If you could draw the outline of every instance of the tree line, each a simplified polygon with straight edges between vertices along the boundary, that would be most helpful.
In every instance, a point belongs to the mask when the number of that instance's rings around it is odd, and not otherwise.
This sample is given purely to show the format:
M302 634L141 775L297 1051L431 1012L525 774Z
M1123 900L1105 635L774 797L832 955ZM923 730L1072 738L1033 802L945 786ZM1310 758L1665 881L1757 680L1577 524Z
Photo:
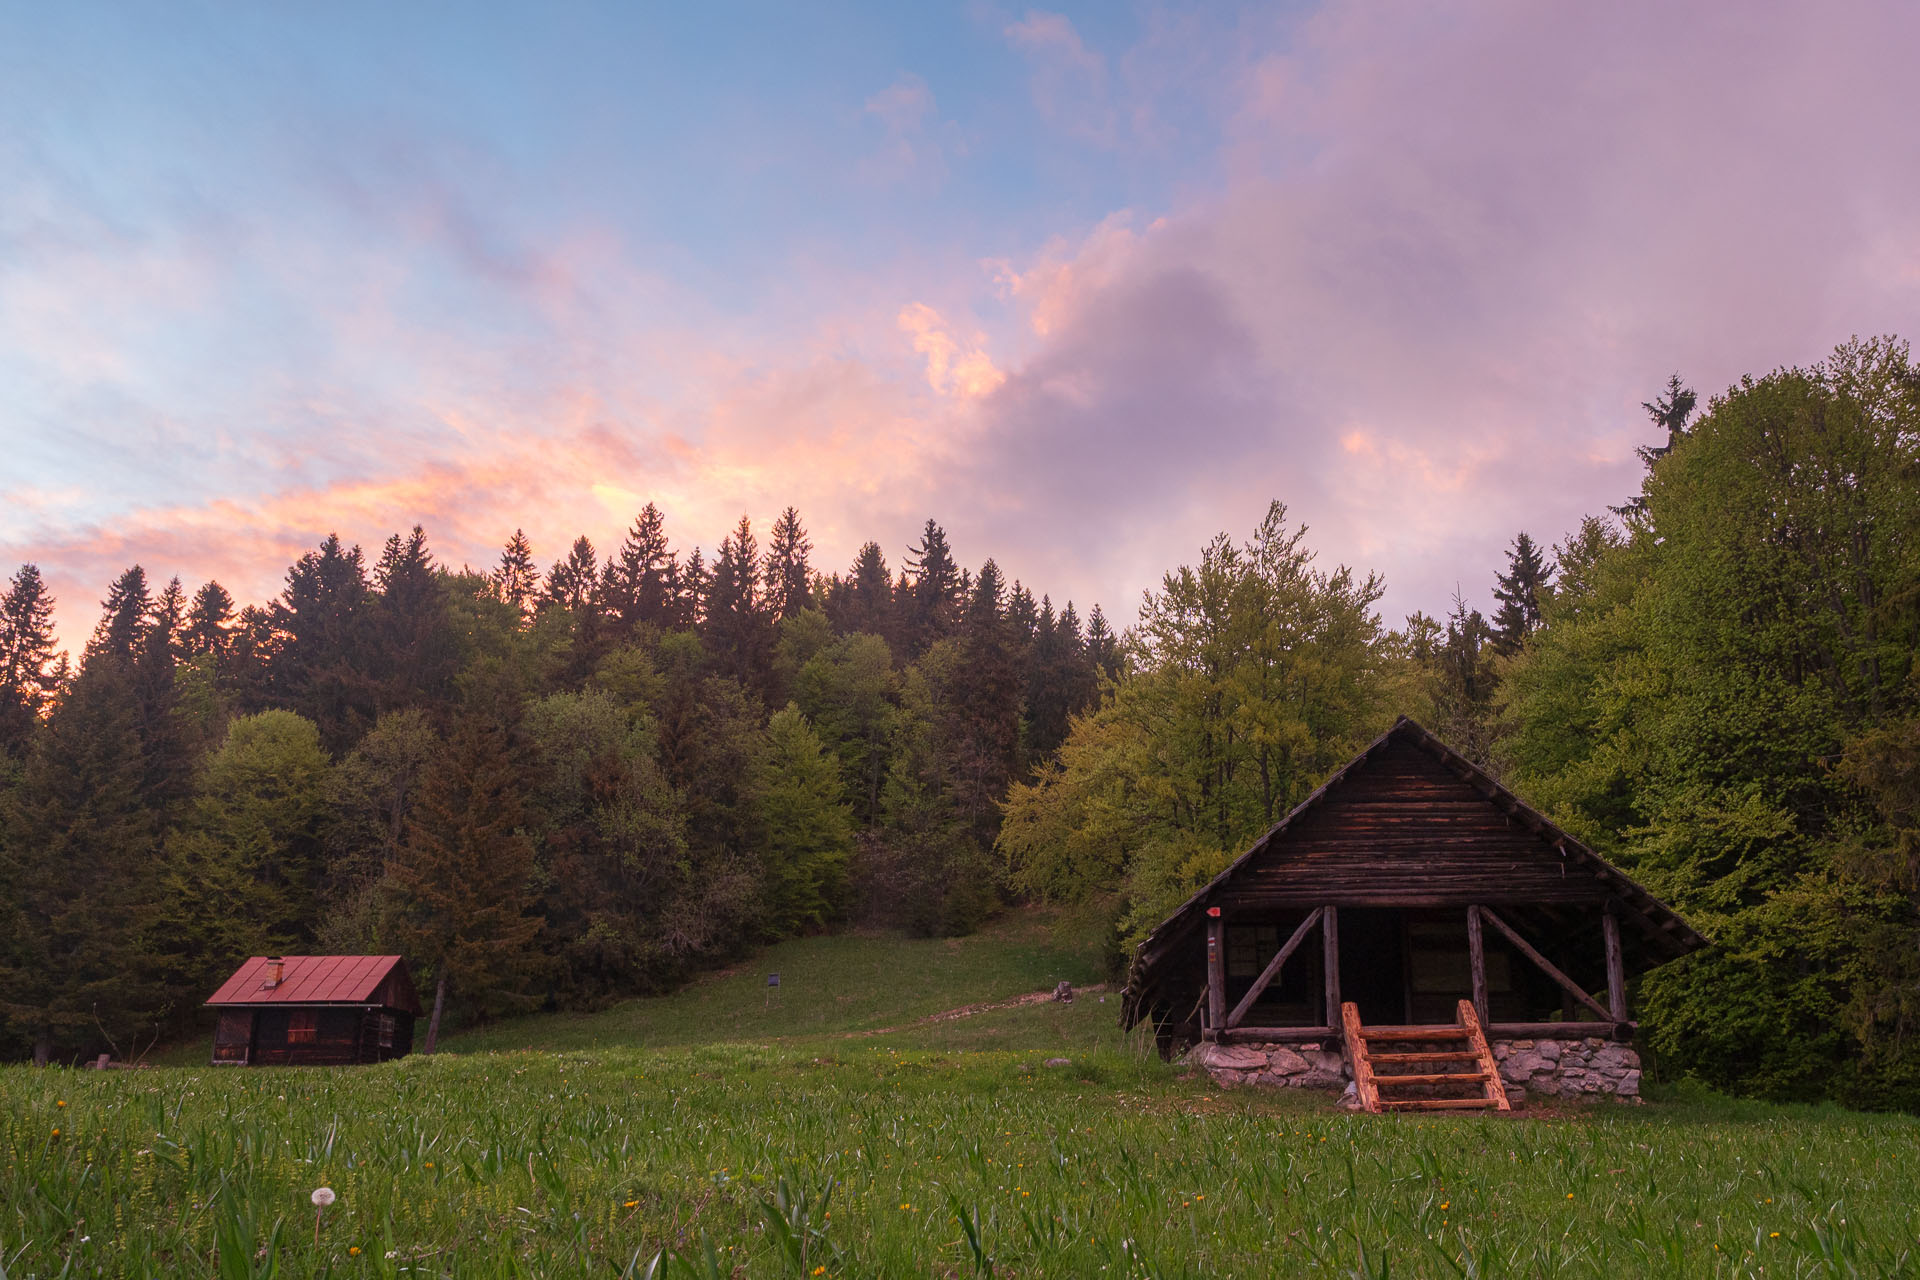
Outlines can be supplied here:
M1638 494L1588 519L1550 549L1519 533L1491 586L1491 618L1457 594L1446 618L1416 614L1389 631L1372 608L1381 586L1344 568L1322 571L1278 504L1247 542L1221 536L1149 594L1125 646L1128 675L1073 725L1058 755L1011 789L999 841L1016 891L1094 909L1112 922L1116 966L1139 938L1400 713L1411 714L1686 915L1714 945L1646 975L1636 1001L1661 1071L1760 1096L1920 1108L1920 410L1920 378L1902 341L1851 341L1817 364L1742 379L1704 407L1677 375L1644 407L1659 441L1639 451L1647 472Z
M897 572L870 542L845 573L820 574L800 515L782 512L764 548L744 516L711 558L671 548L661 511L649 504L606 558L583 536L542 573L519 531L489 572L438 564L420 527L389 539L373 562L333 535L294 562L276 599L242 607L215 581L188 595L177 578L157 587L137 565L115 579L77 665L55 651L52 596L36 566L21 566L0 598L0 1055L49 1061L133 1045L194 1026L201 1001L248 954L320 952L405 953L436 997L433 1036L443 1004L471 1019L660 990L751 945L864 920L929 934L970 931L1007 892L994 847L1006 788L1059 749L1072 719L1119 670L1119 645L1097 606L1088 617L1006 580L993 560L967 571L931 519Z

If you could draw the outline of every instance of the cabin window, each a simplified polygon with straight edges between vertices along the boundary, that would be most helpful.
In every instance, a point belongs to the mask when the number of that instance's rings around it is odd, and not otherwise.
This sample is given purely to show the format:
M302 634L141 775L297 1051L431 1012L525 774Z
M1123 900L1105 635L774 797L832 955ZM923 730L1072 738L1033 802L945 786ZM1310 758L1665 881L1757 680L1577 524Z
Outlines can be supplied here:
M317 1011L295 1011L290 1014L286 1040L288 1044L315 1043L317 1039L318 1015Z
M1277 926L1258 925L1254 926L1230 926L1226 931L1226 945L1225 964L1227 978L1256 978L1279 949L1280 939Z
M394 1044L396 1029L396 1020L392 1014L381 1014L377 1016L377 1043L379 1048L391 1048Z

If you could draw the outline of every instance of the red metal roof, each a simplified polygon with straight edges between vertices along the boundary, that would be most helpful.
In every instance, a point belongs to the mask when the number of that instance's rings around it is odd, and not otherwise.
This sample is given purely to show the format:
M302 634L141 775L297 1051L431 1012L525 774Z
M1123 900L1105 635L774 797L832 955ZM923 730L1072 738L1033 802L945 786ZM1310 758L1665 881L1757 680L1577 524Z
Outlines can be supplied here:
M249 959L205 1002L209 1005L349 1003L368 1003L395 968L404 964L401 956L281 956L284 966L282 982L270 986L271 957L256 956Z

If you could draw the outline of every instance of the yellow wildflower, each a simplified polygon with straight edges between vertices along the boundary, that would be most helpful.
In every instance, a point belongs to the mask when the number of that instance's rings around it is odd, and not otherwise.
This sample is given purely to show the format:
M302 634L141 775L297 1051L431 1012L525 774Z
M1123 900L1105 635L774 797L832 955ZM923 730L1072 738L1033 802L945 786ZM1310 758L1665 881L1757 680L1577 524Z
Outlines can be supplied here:
M350 1256L357 1256L361 1251L359 1246L350 1246L348 1252Z

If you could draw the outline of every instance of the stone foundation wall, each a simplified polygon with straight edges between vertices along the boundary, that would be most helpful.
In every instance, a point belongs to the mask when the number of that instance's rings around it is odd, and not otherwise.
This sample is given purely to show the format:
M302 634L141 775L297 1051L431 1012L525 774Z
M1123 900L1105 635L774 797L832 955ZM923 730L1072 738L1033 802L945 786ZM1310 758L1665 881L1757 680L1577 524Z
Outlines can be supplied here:
M1510 1100L1517 1104L1526 1096L1637 1099L1641 1080L1640 1061L1632 1046L1595 1037L1579 1038L1497 1040L1490 1044ZM1215 1082L1224 1086L1246 1085L1341 1090L1352 1077L1340 1041L1293 1044L1200 1044L1183 1061L1204 1069Z
M1595 1037L1497 1041L1490 1045L1511 1098L1516 1085L1537 1096L1638 1098L1642 1072L1640 1059L1631 1045Z

